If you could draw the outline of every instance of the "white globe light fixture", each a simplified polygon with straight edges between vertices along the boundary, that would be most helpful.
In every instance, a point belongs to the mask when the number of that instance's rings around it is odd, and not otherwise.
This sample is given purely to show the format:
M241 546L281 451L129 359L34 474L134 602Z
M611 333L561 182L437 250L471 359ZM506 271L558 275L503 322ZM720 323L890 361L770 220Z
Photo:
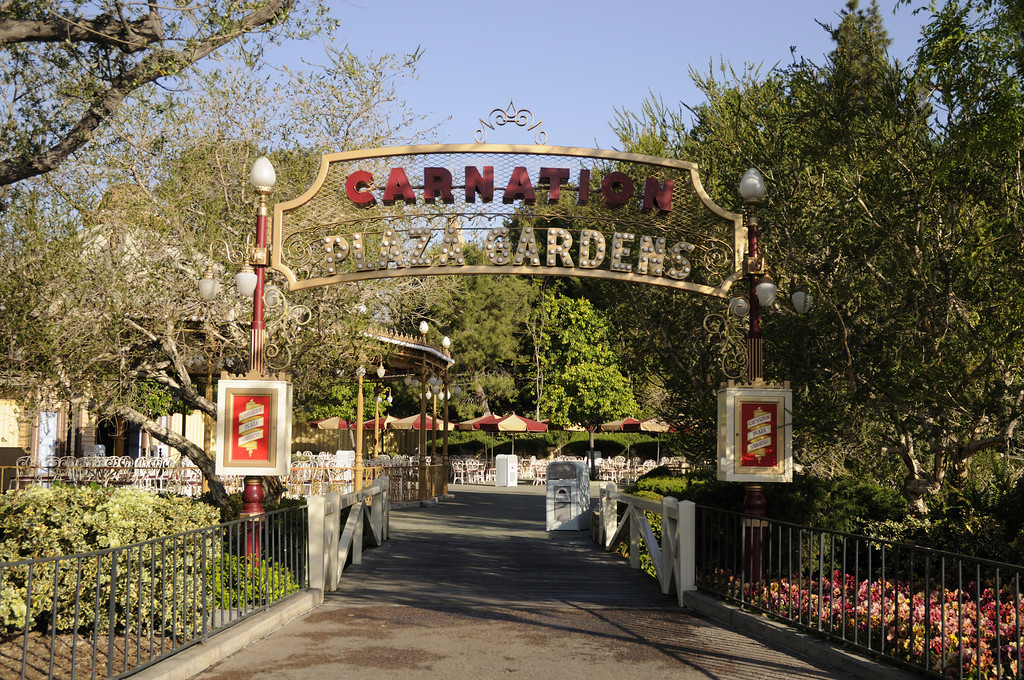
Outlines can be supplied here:
M244 297L253 297L257 283L257 276L250 265L245 264L241 270L236 274L235 283L238 293Z
M427 334L429 330L429 326L428 322L424 320L425 321L421 321L418 328L420 333L423 335Z
M759 304L764 307L772 305L775 300L777 292L777 286L769 275L764 275L756 287L756 292Z
M383 379L386 373L386 370L382 363L376 368L376 374L379 379Z
M791 301L796 312L802 315L809 312L813 304L813 297L811 293L803 290L796 290L791 295Z
M203 277L199 281L199 286L200 296L207 301L213 301L218 295L220 288L220 284L214 273L212 265L208 265Z
M761 173L755 168L750 168L745 173L741 179L739 189L741 197L747 202L759 202L764 195L766 190L764 179Z
M251 169L250 176L250 181L259 193L269 193L276 183L276 172L270 160L265 156L260 156L254 163Z

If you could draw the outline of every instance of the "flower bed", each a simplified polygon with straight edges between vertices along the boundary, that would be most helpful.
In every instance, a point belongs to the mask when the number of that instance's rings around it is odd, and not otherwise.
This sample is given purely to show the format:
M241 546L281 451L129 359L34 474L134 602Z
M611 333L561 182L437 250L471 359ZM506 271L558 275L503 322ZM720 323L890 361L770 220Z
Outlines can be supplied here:
M941 583L868 580L856 581L854 577L836 570L827 578L769 579L757 585L744 584L734 575L721 569L702 574L697 581L703 587L767 613L944 676L971 678L1016 678L1021 667L1021 621L1024 605L1017 580L969 582L961 589L943 588Z

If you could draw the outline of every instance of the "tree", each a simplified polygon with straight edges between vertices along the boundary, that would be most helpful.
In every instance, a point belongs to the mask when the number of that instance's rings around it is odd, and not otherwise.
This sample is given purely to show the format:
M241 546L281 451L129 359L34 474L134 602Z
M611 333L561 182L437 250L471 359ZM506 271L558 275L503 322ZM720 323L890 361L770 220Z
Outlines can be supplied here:
M205 74L187 103L166 100L147 90L140 92L131 109L112 114L104 133L123 143L95 145L54 172L26 182L12 198L13 209L5 222L0 280L0 336L4 337L6 359L0 367L5 387L25 397L70 399L103 416L122 418L182 451L204 471L218 500L225 500L206 452L155 422L148 391L157 384L189 408L215 415L215 406L196 383L197 373L244 372L250 304L227 290L211 304L197 298L197 281L209 264L222 276L231 270L217 237L239 246L251 232L255 207L246 172L260 152L257 139L282 145L271 153L279 173L278 196L291 197L303 191L328 136L349 149L391 135L417 135L407 127L415 118L394 115L392 75L411 68L409 60L387 56L367 63L346 52L338 52L332 77L296 93L288 83L267 93L260 73L243 68ZM341 287L288 295L292 304L301 303L312 312L301 333L287 314L267 339L289 353L299 406L328 379L351 374L369 342L360 331L395 307L423 308L437 287L403 283ZM261 117L260 103L274 107L278 98L318 97L319 106L303 109L322 118L302 121L321 132L289 146L296 125L273 116ZM102 200L95 200L96 187L107 187ZM361 306L371 308L370 316L355 313Z
M518 396L517 383L521 377L523 358L528 352L525 334L527 324L538 298L538 289L534 282L518 276L472 276L453 278L455 300L446 300L430 313L439 324L447 329L457 356L457 381L466 383L466 396L455 401L463 417L492 412L495 403L514 404ZM482 261L483 254L477 246L468 243L464 251L468 262L476 264Z
M332 25L320 3L293 12L294 0L268 0L252 3L206 0L197 4L164 6L153 3L125 3L118 0L89 3L72 0L57 3L41 0L4 0L0 5L0 52L4 53L1 90L6 118L0 128L0 199L16 182L53 171L92 140L108 120L137 91L153 83L182 80L192 66L231 42L239 45L251 62L259 57L264 41L307 36L309 31Z
M556 426L583 425L589 432L589 442L593 468L594 432L601 423L637 412L637 405L628 380L619 370L616 357L611 345L608 325L587 300L567 298L558 295L546 294L538 311L544 318L539 356L544 375L544 389L540 399L540 409Z
M760 167L770 188L761 212L763 247L784 290L798 282L811 288L817 305L808 317L799 317L779 305L764 314L767 377L794 382L797 458L817 473L838 473L844 468L880 477L903 468L902 488L912 510L927 512L927 498L961 477L980 450L1005 449L1015 432L1023 406L1021 299L1010 290L1022 274L1019 166L996 160L1020 157L1021 135L1007 134L1021 119L1024 106L1012 87L996 96L987 88L1018 68L1021 48L1020 14L999 3L947 3L929 25L916 70L889 61L886 38L876 4L863 11L852 1L835 27L826 26L837 46L822 67L803 59L763 77L752 74L697 77L708 103L692 108L693 123L687 131L683 115L652 101L642 113L619 122L625 143L661 144L674 154L699 163L710 196L724 206L735 200L733 182L747 165ZM954 36L991 47L985 59L968 63L935 58ZM1002 41L989 40L979 32L994 29ZM943 107L955 114L944 121L934 115ZM987 102L977 110L953 102ZM969 26L961 19L977 15L981 21ZM977 134L978 125L988 126L990 134Z

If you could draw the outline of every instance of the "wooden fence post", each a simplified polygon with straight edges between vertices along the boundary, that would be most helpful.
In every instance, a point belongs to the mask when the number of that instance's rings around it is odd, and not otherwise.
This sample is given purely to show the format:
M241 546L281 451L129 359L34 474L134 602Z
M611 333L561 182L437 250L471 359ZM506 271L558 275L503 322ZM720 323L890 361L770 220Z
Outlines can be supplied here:
M322 598L324 593L325 579L324 521L325 517L325 502L323 497L317 496L311 496L307 499L308 513L308 534L309 538L308 547L309 585L311 589L319 590Z

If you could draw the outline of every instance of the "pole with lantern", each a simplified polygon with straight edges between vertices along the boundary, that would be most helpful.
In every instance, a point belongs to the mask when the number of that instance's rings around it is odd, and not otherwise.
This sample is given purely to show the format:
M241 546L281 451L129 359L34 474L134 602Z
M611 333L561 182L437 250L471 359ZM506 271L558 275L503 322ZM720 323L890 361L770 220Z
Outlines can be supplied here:
M425 425L427 412L427 387L428 383L427 372L427 361L422 362L420 381L420 395L421 399L420 418L418 462L418 478L419 482L418 493L418 501L425 501L427 497L427 470L426 429ZM418 329L423 339L424 345L429 329L428 321L422 320L419 325Z
M267 196L272 192L276 182L276 173L272 164L267 157L261 156L252 165L249 178L259 197L255 226L255 245L246 247L245 253L241 259L233 258L228 243L218 240L211 244L211 255L204 275L199 282L199 294L204 300L213 301L221 289L213 270L212 249L218 241L224 244L229 262L242 266L235 278L236 288L240 295L253 298L253 316L250 332L249 363L249 377L256 378L263 377L265 373L264 357L265 339L264 301L266 268L269 262L267 242L268 238L268 217ZM254 475L244 477L242 516L250 516L263 513L263 479Z
M356 416L355 425L356 429L354 467L354 490L358 492L363 488L363 428L362 424L364 413L363 379L366 373L366 368L361 365L356 368L357 383L356 406Z
M386 401L389 406L393 403L393 397L390 387L383 387L378 383L374 393L375 405L374 432L374 457L379 457L382 452L381 446L380 421L381 416L380 411L383 401ZM386 374L386 370L382 362L377 368L376 372L378 379L382 380Z
M446 363L443 370L442 379L443 401L443 418L444 425L442 455L442 475L443 483L442 494L447 496L448 492L448 480L450 475L449 464L448 442L449 438L449 403L451 395L448 377L449 365ZM445 356L450 359L451 355L451 339L446 335L442 340L442 345Z

